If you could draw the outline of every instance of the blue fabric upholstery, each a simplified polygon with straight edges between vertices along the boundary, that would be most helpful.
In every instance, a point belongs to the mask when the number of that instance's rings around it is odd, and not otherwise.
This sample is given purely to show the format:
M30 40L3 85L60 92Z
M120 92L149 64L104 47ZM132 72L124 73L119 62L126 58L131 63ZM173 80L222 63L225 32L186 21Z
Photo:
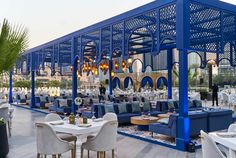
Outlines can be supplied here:
M219 109L214 109L216 110L207 111L208 115L208 132L210 132L220 130L227 129L229 126L233 121L232 115L232 111L231 110Z
M140 113L141 111L141 109L139 105L139 102L133 102L132 105L132 113Z
M113 104L114 112L115 113L116 113L118 118L118 122L121 124L125 124L123 123L129 124L130 122L130 118L134 116L140 116L141 114L141 112L133 112L132 106L132 102L126 102L128 103L122 102L124 103L115 103ZM101 104L94 106L97 108L95 109L97 116L95 117L99 118L103 117L105 114L105 107L103 107L107 105ZM161 112L157 111L155 110L157 109L151 109L150 113L152 117L153 116L158 116L156 115L161 114ZM126 107L126 113L120 113L119 110L119 106L123 106L122 105ZM147 114L148 114L148 112L144 113Z
M174 110L173 109L173 105L174 103L175 110L178 111L179 105L179 101L171 100L159 100L158 102L157 100L156 107L157 111L165 112L170 111ZM201 100L189 100L189 111L201 110L203 109L202 105Z
M41 97L37 96L36 98L35 96L35 106L38 108L45 108L46 101L41 101Z
M59 103L59 99L55 99L52 106L49 107L49 111L54 111L58 113L68 113L66 114L71 113L72 100L71 99L67 99L67 106L60 106Z
M169 120L168 125L163 124L159 123L150 124L149 127L149 131L152 132L161 134L166 135L172 137L176 137L177 133L177 122L178 114L174 114L170 116ZM190 136L195 136L199 134L200 134L200 130L202 130L206 131L207 129L207 116L208 116L206 112L191 112L189 113L190 123Z
M130 123L130 118L135 116L139 116L141 114L137 113L127 113L125 114L118 114L117 117L118 117L118 121L120 124L129 123Z
M150 102L146 102L142 103L144 104L143 108L143 112L149 112L151 110L151 106Z

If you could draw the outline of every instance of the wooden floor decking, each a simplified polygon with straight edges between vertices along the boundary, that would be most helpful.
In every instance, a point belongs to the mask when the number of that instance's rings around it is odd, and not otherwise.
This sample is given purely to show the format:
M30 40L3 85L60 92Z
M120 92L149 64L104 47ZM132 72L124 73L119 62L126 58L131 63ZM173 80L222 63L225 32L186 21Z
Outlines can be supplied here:
M16 107L15 108L13 123L12 136L13 137L9 138L10 151L7 158L36 158L36 142L35 133L34 122L42 120L45 116L45 114L40 113ZM201 150L199 150L195 153L187 153L168 148L143 141L124 136L118 134L117 141L118 142L117 147L116 154L118 158L201 158ZM63 158L70 158L70 153L65 153L67 154L63 154ZM91 153L89 158L95 158L97 154ZM107 158L111 158L111 152L106 155ZM86 153L83 157L87 157Z

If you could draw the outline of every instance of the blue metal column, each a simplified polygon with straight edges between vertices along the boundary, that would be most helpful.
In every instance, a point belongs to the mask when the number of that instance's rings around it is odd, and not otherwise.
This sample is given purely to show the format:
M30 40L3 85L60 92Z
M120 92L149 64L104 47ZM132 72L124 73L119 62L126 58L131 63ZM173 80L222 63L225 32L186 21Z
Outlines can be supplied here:
M189 133L190 123L188 113L188 50L189 46L190 26L190 4L189 0L177 0L176 5L177 3L177 13L176 18L177 16L176 25L176 34L177 34L176 38L177 48L179 52L179 115L177 125L177 133L176 144L177 148L181 150L186 151L188 142L189 144L190 138Z
M75 103L75 99L77 96L77 90L78 86L77 79L77 69L79 56L77 55L76 55L73 62L72 77L72 111L75 115L77 109L77 105Z
M167 52L167 62L168 66L167 64L168 72L168 99L172 99L172 66L173 62L172 57L173 59L172 54L172 49L168 49Z
M31 108L35 108L35 70L31 70Z
M111 24L110 29L110 47L109 62L109 93L111 96L113 92L111 91L113 91L113 87L112 82L113 84L112 80L113 81L111 74L111 73L113 69L113 63L112 59L113 53L113 27Z
M35 64L34 53L31 53L31 103L30 107L33 108L35 108Z
M113 68L113 64L112 60L109 60L109 93L111 96L113 92L111 91L113 91L112 78L111 71L112 73Z
M13 103L13 94L12 89L13 85L12 84L13 80L12 79L12 70L10 70L9 75L9 101L8 99L9 103Z

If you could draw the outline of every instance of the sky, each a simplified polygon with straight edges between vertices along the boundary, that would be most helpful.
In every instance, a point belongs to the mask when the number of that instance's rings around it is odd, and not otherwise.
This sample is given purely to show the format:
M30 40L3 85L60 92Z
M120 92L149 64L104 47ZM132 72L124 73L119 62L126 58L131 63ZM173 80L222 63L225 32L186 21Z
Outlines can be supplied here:
M28 29L29 33L29 48L31 48L72 32L101 21L135 8L144 5L154 0L0 0L0 23L5 18L9 20L10 23L15 24L19 24L24 26ZM236 0L223 0L225 1L236 5Z

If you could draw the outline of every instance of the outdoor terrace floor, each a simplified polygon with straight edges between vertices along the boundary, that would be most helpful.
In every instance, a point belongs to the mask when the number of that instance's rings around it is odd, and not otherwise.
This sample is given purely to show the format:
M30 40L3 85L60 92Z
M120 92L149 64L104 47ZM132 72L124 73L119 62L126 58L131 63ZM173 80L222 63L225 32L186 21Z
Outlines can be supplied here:
M34 122L37 121L42 121L45 116L45 114L17 107L13 107L15 108L13 122L12 136L13 137L9 138L10 151L7 158L36 158L36 142ZM199 150L195 153L187 153L179 151L158 145L157 145L136 139L120 135L118 135L117 140L118 141L116 153L118 158L201 158L201 150ZM63 155L63 158L69 158L71 153L68 153ZM91 152L90 156L91 158L96 157L95 153ZM107 152L106 158L111 158L111 153ZM85 154L84 157L88 157Z

